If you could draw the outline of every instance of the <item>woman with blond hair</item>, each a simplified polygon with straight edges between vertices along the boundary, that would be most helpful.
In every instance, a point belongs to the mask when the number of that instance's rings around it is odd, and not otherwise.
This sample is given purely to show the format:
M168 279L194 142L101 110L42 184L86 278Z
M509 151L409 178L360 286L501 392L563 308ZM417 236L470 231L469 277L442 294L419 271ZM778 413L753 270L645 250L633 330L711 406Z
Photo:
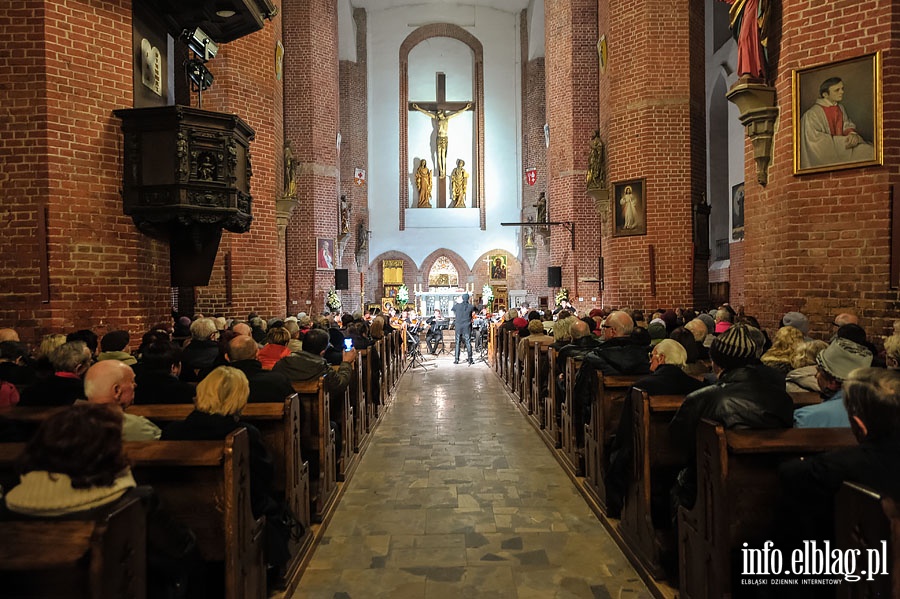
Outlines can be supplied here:
M814 392L818 393L821 391L817 379L817 373L816 356L829 345L822 340L803 341L796 347L791 359L792 370L786 374L786 389L789 393L798 392Z
M260 431L253 425L241 420L240 415L249 398L249 383L244 373L234 367L218 366L197 385L194 410L183 421L170 423L163 431L161 440L224 440L231 432L244 427L248 432L250 459L251 505L254 517L266 516L266 560L278 569L289 560L288 537L276 527L284 521L285 507L271 496L274 473L273 461L264 443Z
M800 330L792 326L784 326L779 329L776 334L771 348L762 355L761 360L763 364L779 371L785 375L792 370L791 359L796 349L804 340L804 335Z

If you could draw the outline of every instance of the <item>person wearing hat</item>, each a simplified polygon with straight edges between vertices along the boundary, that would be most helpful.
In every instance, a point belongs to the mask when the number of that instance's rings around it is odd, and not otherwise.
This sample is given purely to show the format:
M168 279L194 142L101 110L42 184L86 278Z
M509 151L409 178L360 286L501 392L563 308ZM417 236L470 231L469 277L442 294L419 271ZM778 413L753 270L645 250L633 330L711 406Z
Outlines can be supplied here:
M849 428L851 424L844 403L843 383L856 368L865 368L871 365L873 356L871 351L863 345L842 337L837 337L830 345L816 356L817 373L816 377L824 402L795 410L793 418L795 428L809 428L832 427Z
M792 311L785 314L781 321L781 327L791 326L801 331L806 341L812 340L808 337L809 330L809 320L805 315L799 312Z
M474 364L473 358L471 340L471 326L472 316L476 311L474 307L469 303L469 293L464 293L453 306L451 310L454 314L455 342L455 350L454 365L459 363L461 345L465 344L468 356L468 365Z
M667 324L661 319L654 319L647 329L651 339L651 346L655 346L668 337Z
M679 476L673 494L679 504L691 508L696 496L696 431L701 419L709 419L720 423L727 429L768 429L791 428L794 402L785 390L784 376L759 362L759 341L749 325L736 324L715 338L710 348L710 356L717 379L716 383L688 394L669 426L670 437L675 445L683 448L688 460Z

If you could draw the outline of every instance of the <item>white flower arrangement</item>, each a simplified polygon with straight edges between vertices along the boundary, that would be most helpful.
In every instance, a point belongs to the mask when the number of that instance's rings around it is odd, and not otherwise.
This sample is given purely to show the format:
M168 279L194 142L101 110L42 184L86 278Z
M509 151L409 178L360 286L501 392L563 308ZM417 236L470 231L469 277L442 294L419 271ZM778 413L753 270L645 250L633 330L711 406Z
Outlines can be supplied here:
M335 311L341 308L341 302L340 298L336 292L335 288L330 288L327 293L326 300L326 305L330 310Z
M568 300L569 296L569 292L567 288L560 288L555 297L555 301L558 306L563 300Z
M404 283L398 288L397 295L397 300L401 307L405 306L409 301L409 292L408 288Z
M489 284L484 284L482 291L482 300L484 304L488 303L492 300L494 296L492 288Z

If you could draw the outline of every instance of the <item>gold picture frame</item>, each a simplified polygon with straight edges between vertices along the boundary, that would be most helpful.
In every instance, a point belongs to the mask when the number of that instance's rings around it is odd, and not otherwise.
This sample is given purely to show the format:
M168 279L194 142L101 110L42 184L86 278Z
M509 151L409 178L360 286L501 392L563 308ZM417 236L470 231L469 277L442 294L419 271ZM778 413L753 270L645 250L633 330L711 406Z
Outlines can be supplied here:
M793 174L800 175L852 168L883 165L883 133L882 62L881 51L862 56L792 71L792 104ZM834 130L836 121L843 123L839 132Z
M508 261L507 256L502 254L498 254L496 255L490 255L489 260L490 280L504 281L507 279Z

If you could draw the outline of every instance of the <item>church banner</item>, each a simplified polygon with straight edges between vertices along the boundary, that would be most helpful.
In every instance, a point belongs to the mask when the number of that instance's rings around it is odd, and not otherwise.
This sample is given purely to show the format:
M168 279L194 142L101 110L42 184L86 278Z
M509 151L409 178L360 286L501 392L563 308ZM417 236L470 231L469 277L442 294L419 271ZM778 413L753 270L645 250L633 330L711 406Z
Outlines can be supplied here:
M530 168L525 170L525 175L526 181L530 186L534 186L536 182L537 176L537 172L536 168Z

